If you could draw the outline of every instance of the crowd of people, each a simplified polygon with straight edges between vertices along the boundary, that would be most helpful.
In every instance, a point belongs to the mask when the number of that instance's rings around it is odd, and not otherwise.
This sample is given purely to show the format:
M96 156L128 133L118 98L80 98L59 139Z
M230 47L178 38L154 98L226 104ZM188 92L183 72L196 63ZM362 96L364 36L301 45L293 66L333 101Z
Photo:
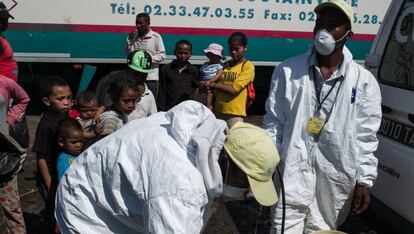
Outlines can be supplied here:
M60 77L53 76L42 78L39 87L39 93L44 109L38 125L32 150L36 155L38 187L44 199L50 233L141 233L200 233L210 217L212 202L221 195L239 199L253 196L260 205L273 206L272 232L307 233L318 230L335 230L342 224L350 209L359 214L367 208L370 199L368 188L372 186L377 174L377 161L373 154L378 144L376 135L381 119L381 97L378 85L371 74L352 60L352 54L344 45L353 35L353 14L351 6L341 0L330 0L315 7L317 17L314 29L315 39L307 53L287 60L276 67L273 74L263 122L263 129L244 122L249 104L249 87L255 79L255 65L244 56L248 48L248 39L243 32L235 32L229 36L227 43L230 58L225 60L222 44L212 43L204 51L208 61L198 68L189 62L192 54L192 43L184 39L176 42L174 52L176 59L158 69L167 56L161 35L151 30L149 14L141 13L136 16L136 29L128 34L126 45L127 60L124 70L112 72L99 80L95 90L83 90L74 97L68 83ZM24 119L29 97L16 81L18 77L10 46L0 34L0 128L6 135L15 123ZM0 202L2 206L5 233L26 233L15 177L0 187ZM272 180L280 159L281 176L285 185L286 203L277 202L278 179ZM4 5L0 6L0 31L6 31L10 15ZM204 93L203 103L192 101L195 92ZM287 216L282 217L282 205Z

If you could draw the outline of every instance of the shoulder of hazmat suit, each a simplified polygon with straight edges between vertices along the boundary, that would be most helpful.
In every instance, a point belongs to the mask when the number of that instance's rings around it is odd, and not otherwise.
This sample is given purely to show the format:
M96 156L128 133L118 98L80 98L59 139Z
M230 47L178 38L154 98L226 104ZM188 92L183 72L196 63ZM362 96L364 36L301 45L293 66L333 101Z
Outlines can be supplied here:
M377 160L373 154L378 144L376 133L379 128L381 120L381 96L379 86L371 73L353 61L350 51L344 46L344 76L333 90L329 100L323 104L322 111L327 110L324 114L328 115L332 107L332 112L317 142L315 137L306 130L308 119L314 115L316 101L315 86L309 74L311 56L314 52L312 47L308 53L289 59L275 68L272 79L269 95L265 106L264 127L271 135L276 143L282 160L287 209L286 214L286 230L297 228L296 233L302 233L305 218L308 226L318 229L334 229L343 222L349 212L354 186L358 183L368 187L372 186L377 175ZM279 203L275 218L276 224L280 225L281 209Z
M224 143L226 123L215 118L211 111L199 103L192 101L186 101L167 112L160 112L150 117L132 121L119 130L91 146L76 159L62 178L57 191L55 216L63 233L200 233L207 220L211 201L222 192L222 178L217 160Z

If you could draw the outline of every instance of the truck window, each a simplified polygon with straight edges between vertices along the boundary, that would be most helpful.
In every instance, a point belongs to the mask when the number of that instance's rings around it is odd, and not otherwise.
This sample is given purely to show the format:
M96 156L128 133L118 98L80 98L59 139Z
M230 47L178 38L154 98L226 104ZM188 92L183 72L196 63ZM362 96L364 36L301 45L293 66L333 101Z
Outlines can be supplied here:
M414 28L414 0L406 0L404 3L398 14L397 19L394 23L393 28L387 43L382 60L379 72L379 82L404 89L414 90L414 34L413 36Z

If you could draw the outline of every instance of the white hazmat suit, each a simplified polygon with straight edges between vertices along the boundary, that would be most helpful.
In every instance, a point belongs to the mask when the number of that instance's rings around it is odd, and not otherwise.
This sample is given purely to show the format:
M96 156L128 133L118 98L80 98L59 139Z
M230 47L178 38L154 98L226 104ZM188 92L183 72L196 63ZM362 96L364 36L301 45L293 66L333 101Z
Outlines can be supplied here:
M199 103L192 101L186 101L166 112L161 112L150 117L133 121L90 147L75 160L62 179L58 188L56 200L56 218L63 233L199 233L207 222L212 199L222 193L222 175L217 161L225 139L226 122L216 119L210 110Z
M308 53L290 59L277 66L273 74L269 95L266 104L266 114L264 118L264 127L273 137L279 150L283 167L283 177L286 194L286 222L285 233L308 233L314 230L334 229L345 220L350 208L356 183L370 188L377 176L377 160L373 153L376 149L378 144L376 133L381 123L381 98L379 86L373 75L352 60L352 54L345 46L343 50L344 58L341 66L330 79L321 85L321 98L328 95L319 113L321 117L328 120L320 135L319 139L307 131L307 126L309 118L315 115L317 100L313 75L309 75L314 63L317 68L316 55L312 45ZM280 201L275 208L273 219L275 227L280 230L282 211L282 205ZM320 74L316 67L316 74ZM328 94L332 87L332 93Z

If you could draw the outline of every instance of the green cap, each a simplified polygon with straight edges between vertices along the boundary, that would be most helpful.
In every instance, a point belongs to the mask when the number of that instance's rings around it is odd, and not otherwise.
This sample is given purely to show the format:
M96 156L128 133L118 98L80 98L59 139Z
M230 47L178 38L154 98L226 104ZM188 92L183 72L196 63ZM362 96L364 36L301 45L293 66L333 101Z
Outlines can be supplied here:
M150 55L147 52L139 50L138 50L131 52L128 56L127 63L130 68L136 71L144 73L150 73L152 72L151 68L152 64L152 59Z
M273 183L272 176L280 160L277 150L272 138L268 135L266 131L258 127L248 123L238 122L228 131L224 145L224 149L231 159L247 176L250 187L258 203L265 206L270 206L275 204L278 200L275 188Z

